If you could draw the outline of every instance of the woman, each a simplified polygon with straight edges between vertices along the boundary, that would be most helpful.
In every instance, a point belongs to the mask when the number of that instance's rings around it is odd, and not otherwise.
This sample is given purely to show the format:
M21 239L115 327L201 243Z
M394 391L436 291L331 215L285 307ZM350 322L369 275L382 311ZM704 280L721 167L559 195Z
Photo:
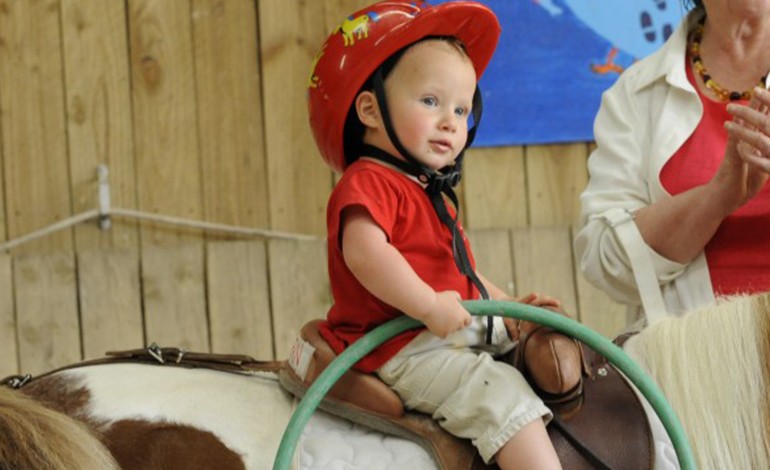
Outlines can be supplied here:
M770 0L693 0L693 9L660 51L630 67L605 94L594 126L597 148L588 161L590 181L581 197L583 226L575 241L581 269L588 280L639 314L643 310L649 316L680 313L712 303L721 296L770 290L770 238L765 235L770 228L770 190L766 184L770 167L770 94L763 87L770 65Z

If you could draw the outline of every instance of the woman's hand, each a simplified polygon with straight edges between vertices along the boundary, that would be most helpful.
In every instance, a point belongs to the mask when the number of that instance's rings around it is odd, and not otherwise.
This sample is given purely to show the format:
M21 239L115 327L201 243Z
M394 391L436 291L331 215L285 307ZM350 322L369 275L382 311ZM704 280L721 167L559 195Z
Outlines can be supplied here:
M765 184L770 174L770 116L767 112L770 108L770 92L761 88L755 88L752 98L748 105L729 104L726 109L735 119L724 123L728 133L728 141L723 162L712 181L725 191L726 197L735 199L735 208L741 206L757 194Z
M516 299L509 299L520 303L548 309L561 314L569 318L573 317L561 309L561 304L560 300L548 295L533 292L523 297ZM503 317L503 322L507 329L509 338L517 342L522 334L528 332L538 327L534 323L509 317Z
M558 310L561 306L561 301L553 297L535 292L533 292L517 300L518 302L538 307L550 307Z

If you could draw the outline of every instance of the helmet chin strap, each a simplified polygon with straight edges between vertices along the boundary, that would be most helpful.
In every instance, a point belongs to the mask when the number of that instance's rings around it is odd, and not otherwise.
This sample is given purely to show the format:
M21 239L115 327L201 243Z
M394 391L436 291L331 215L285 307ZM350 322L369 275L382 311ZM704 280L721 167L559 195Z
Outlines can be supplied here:
M409 162L411 170L406 170L424 183L428 183L433 179L443 176L452 187L456 186L461 179L462 163L466 149L470 147L474 139L481 118L483 105L480 91L477 86L474 92L472 111L473 127L468 130L467 139L464 147L455 159L454 164L441 169L438 172L429 168L417 160L403 145L397 135L391 120L385 92L382 66L374 72L372 79L374 92L377 99L386 132L390 140L398 152Z
M377 147L365 144L361 146L360 156L368 156L388 163L415 177L426 185L426 192L440 220L449 230L452 236L453 256L459 271L473 282L483 299L489 299L489 294L471 265L469 256L457 222L457 215L459 215L459 202L453 188L461 180L462 163L466 149L472 144L482 113L482 103L481 94L477 86L474 93L472 111L473 127L469 129L465 146L456 158L454 164L436 171L419 162L401 143L392 124L386 100L382 67L373 74L373 86L386 132L395 149L404 157L406 161L400 159ZM493 316L488 316L487 321L486 343L491 345L493 332ZM455 207L455 218L450 214L442 194L446 195Z

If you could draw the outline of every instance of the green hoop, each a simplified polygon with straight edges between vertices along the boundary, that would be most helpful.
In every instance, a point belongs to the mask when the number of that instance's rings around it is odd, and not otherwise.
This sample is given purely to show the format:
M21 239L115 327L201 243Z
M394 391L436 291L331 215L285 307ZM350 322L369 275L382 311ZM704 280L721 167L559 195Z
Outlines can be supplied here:
M569 335L583 342L603 356L629 379L646 398L660 419L673 444L681 469L686 470L696 469L694 457L683 428L676 414L657 385L624 351L602 335L571 319L545 309L514 302L475 300L462 303L474 316L505 316L535 322ZM376 328L357 341L331 362L308 390L290 419L279 446L273 468L275 470L285 470L289 468L297 444L306 424L326 394L341 376L363 357L379 345L403 331L420 326L420 322L405 316L393 320Z

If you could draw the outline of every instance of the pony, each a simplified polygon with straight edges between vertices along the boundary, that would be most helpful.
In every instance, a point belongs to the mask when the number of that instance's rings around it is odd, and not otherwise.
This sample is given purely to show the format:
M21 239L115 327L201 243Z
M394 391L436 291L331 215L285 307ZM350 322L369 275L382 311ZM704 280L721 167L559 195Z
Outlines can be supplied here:
M264 469L272 466L279 444L297 401L280 387L275 373L281 362L263 363L260 370L229 372L203 367L166 367L161 364L95 361L39 376L17 390L0 388L0 468L66 469L70 468L177 469L215 468L222 469ZM770 294L725 299L713 306L654 322L626 342L623 349L655 379L683 423L699 469L770 468L770 402L768 396L770 341ZM417 442L401 437L388 436L318 410L304 429L293 462L298 469L347 468L437 468L433 458ZM654 435L656 468L678 468L672 446L660 432ZM163 363L175 362L172 354Z

